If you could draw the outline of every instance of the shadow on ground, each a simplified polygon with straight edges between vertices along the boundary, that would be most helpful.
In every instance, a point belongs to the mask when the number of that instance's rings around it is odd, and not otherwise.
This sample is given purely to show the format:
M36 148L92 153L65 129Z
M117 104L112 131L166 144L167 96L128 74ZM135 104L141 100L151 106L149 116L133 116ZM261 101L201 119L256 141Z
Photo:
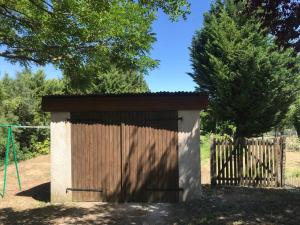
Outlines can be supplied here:
M6 208L0 209L0 224L61 224L63 223L72 224L162 224L166 225L171 224L249 224L299 224L300 218L300 190L268 189L242 188L233 188L211 189L208 185L203 188L205 194L201 200L186 204L112 204L90 203L81 203L61 205L46 205L39 208L17 211L11 208Z
M39 201L45 202L49 202L50 200L50 182L45 182L47 183L44 183L29 189L18 193L15 195L20 196L22 196L31 197L36 200Z

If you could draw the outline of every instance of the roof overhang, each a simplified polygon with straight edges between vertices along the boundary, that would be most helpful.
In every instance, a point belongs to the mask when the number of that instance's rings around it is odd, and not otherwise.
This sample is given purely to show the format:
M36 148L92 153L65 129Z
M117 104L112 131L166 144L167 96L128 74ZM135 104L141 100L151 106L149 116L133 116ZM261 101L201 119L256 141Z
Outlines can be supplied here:
M48 112L80 112L103 111L153 111L176 110L201 110L206 108L208 104L208 96L205 94L197 92L163 92L153 93L130 94L114 94L92 95L60 95L44 96L42 99L42 110Z

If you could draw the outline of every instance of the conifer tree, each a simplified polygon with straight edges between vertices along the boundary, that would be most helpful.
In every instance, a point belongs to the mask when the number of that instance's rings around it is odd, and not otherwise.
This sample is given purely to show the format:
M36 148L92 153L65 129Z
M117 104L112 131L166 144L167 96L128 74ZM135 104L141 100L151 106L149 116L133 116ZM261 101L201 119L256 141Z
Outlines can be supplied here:
M235 137L247 137L256 136L268 131L282 120L286 114L291 104L295 101L295 97L299 89L299 56L295 56L292 49L279 49L275 43L273 38L264 34L261 30L260 23L254 18L245 18L240 13L239 7L245 7L242 5L236 5L230 0L224 4L220 1L213 5L210 12L205 15L204 27L195 34L190 51L193 71L190 75L198 85L198 90L208 93L210 100L210 106L217 121L233 124L236 128Z

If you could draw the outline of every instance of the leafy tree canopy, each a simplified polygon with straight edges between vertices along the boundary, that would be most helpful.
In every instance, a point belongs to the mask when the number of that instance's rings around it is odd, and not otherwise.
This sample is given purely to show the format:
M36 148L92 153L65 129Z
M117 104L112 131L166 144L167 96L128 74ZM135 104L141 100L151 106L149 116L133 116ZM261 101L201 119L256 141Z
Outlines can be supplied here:
M133 92L147 92L148 88L143 76L139 73L135 72L129 73L121 73L115 68L110 71L105 73L99 72L92 76L90 73L83 74L82 80L77 81L83 84L73 90L73 85L67 78L61 79L46 79L44 72L40 70L34 73L26 69L12 77L6 74L0 80L0 124L43 125L49 125L50 121L50 114L46 113L41 110L41 100L44 95L72 93L110 93ZM37 154L46 153L49 151L49 130L45 129L14 129L14 133L18 150L18 158L23 159L34 156ZM0 130L0 166L1 164L1 157L4 157L7 131L7 129L2 127Z
M197 84L199 85L198 90L209 93L211 107L218 121L228 122L236 127L235 137L246 137L259 135L269 130L281 121L287 112L290 105L295 99L295 95L299 92L300 60L299 56L295 56L292 49L279 49L272 38L265 35L260 29L260 23L254 18L245 18L240 13L240 8L245 7L241 5L233 7L232 1L226 1L225 6L220 1L213 5L210 13L205 15L204 27L195 34L192 44L191 51L191 59L194 72L190 74Z
M296 131L299 138L300 138L300 96L298 96L295 102L291 105L289 110L286 116L282 122L281 123L279 128L282 129L286 127L294 127Z
M128 70L145 71L156 66L157 62L149 57L152 43L156 40L151 28L152 22L154 21L156 12L160 7L173 21L181 16L185 17L189 10L189 3L185 0L141 0L137 1L131 0L55 0L0 0L0 56L5 58L11 62L18 62L25 65L32 62L41 65L52 63L63 70L64 74L70 77L86 68L87 64L91 65L95 64L98 66L97 71L105 71L110 70L110 65L114 64L120 70Z
M300 139L300 96L292 107L292 123L294 126L296 130L298 136Z
M40 107L41 101L41 96L49 94L59 94L63 93L64 85L62 81L54 79L46 80L45 75L41 70L33 74L28 69L16 74L14 78L10 77L6 74L0 81L0 123L5 124L39 125L48 125L50 118L49 114L42 112ZM14 129L14 135L15 135L19 158L23 159L35 154L49 151L49 130L41 129ZM3 157L5 152L5 147L7 134L7 130L3 126L0 130L0 156Z
M133 93L148 92L149 90L148 86L144 78L143 74L136 71L128 72L121 72L114 68L109 71L105 72L96 72L95 68L87 69L74 79L65 78L66 89L65 90L66 93L77 94L86 94L109 93Z
M300 52L300 0L247 0L246 1L247 3L244 12L247 14L254 15L260 20L263 28L267 28L267 31L276 37L276 43L280 46L285 47L293 47L296 52ZM244 0L236 0L236 2L243 2Z

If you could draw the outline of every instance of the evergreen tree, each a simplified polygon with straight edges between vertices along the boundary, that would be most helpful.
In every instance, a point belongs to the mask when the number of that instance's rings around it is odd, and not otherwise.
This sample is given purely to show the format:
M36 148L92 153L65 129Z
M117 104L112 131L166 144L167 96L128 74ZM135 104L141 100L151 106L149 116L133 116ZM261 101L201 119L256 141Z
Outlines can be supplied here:
M300 99L298 99L298 102L297 100L294 106L294 112L292 118L292 123L295 128L299 139L300 139Z
M280 127L282 129L286 127L290 128L293 127L294 127L297 133L298 138L300 139L300 96L298 96L296 100L291 106L288 113L287 114L284 120L281 122Z
M235 5L232 0L228 0L224 4L219 1L213 5L211 11L205 15L204 27L195 34L190 51L193 71L190 75L198 85L198 90L208 93L210 100L210 106L217 121L233 124L236 128L235 137L247 137L256 136L268 131L282 120L286 114L290 105L294 102L296 93L299 91L299 65L300 61L299 56L294 56L292 49L278 49L272 37L264 35L260 30L260 23L254 18L246 18L240 14L243 4Z
M93 72L97 70L95 68L91 68L91 69L83 71L75 77L74 75L72 79L68 79L68 77L65 77L66 89L66 93L75 94L92 94L115 93L137 93L150 91L144 79L144 75L136 71L128 72L121 72L115 68L113 68L107 72Z

